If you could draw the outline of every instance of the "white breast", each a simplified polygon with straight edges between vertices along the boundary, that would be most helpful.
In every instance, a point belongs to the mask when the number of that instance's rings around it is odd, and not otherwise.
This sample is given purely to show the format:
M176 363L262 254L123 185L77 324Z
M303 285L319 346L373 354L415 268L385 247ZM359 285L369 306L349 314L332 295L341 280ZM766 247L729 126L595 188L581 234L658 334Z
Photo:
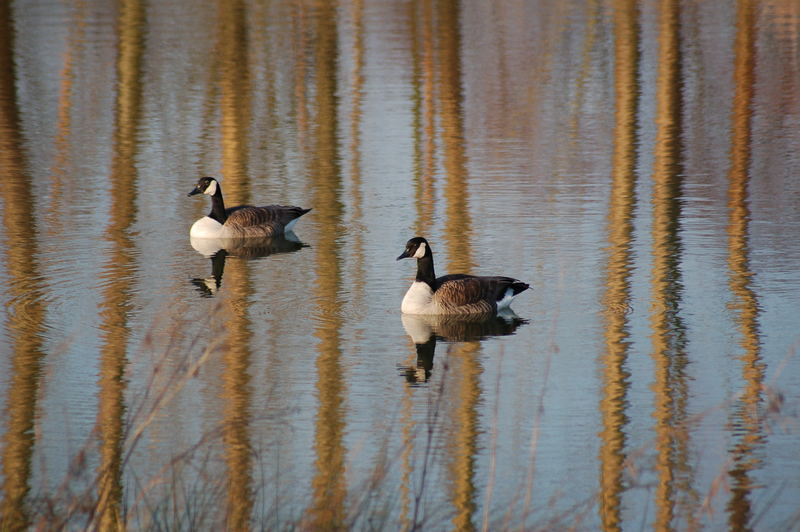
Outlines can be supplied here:
M415 281L410 287L404 297L401 306L401 312L409 314L426 314L431 313L430 305L432 300L433 292L428 284L420 281Z
M223 225L217 221L207 216L206 216L196 221L192 226L190 232L190 237L201 238L218 238L223 236Z

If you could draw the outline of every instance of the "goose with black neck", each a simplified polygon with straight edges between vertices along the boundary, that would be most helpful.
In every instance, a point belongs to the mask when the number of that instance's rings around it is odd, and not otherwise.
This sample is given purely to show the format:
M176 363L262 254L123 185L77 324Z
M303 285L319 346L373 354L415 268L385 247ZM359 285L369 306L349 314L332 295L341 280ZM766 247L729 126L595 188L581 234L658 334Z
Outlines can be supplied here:
M415 280L406 293L401 304L401 312L408 314L434 315L445 314L461 314L494 313L508 307L516 296L529 288L528 284L514 278L503 276L480 276L464 274L450 274L436 278L432 251L428 241L420 236L409 239L403 252L397 259L412 258L417 259L417 272Z
M273 205L259 207L247 205L237 206L226 208L224 202L220 183L214 177L201 177L188 195L204 194L210 196L212 204L211 212L194 223L190 230L190 236L194 238L263 238L283 235L291 231L298 219L311 210L295 206Z

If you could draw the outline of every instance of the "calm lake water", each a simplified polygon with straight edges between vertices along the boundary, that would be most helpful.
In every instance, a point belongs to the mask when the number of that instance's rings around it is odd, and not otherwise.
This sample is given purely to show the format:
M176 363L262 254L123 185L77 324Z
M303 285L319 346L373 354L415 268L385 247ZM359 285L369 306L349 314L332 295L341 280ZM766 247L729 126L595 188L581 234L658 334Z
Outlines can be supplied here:
M61 2L42 0L0 4L0 200L2 205L0 317L0 528L262 529L509 530L800 530L800 5L794 0L711 2L680 1L496 2L442 0L310 2ZM415 234L430 240L439 272L511 275L532 284L513 304L515 315L474 322L401 316L400 302L416 271L412 261L394 261ZM207 196L185 197L202 175L219 176L228 204L290 204L314 208L295 227L295 237L243 248L196 250L188 236L190 225L211 208Z

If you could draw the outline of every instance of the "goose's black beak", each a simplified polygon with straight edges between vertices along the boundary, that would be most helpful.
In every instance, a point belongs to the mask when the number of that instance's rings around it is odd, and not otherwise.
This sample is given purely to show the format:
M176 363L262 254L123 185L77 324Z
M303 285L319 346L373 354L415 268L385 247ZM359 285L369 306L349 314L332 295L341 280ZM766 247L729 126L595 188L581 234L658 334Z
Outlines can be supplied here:
M197 187L194 188L194 189L187 194L187 196L192 196L201 193L200 189Z
M398 256L396 260L399 260L410 257L411 256L406 249L400 256Z

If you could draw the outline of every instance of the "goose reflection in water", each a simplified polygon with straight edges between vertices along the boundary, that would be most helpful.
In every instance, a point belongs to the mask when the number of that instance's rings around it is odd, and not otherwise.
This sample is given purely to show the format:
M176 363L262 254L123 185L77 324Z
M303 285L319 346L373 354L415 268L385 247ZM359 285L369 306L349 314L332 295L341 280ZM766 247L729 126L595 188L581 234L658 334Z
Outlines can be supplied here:
M434 355L437 339L446 342L464 342L479 341L496 336L514 335L519 326L525 325L529 321L519 317L510 309L497 313L462 315L423 315L401 314L401 318L404 329L414 342L417 354L416 366L398 366L402 374L411 385L428 381L432 372Z
M309 245L303 243L292 233L288 233L284 236L279 236L263 238L190 238L191 245L197 252L210 259L212 267L210 277L202 278L194 278L190 281L198 290L203 297L213 297L221 287L226 258L230 257L248 260L262 258L272 255L295 252Z

